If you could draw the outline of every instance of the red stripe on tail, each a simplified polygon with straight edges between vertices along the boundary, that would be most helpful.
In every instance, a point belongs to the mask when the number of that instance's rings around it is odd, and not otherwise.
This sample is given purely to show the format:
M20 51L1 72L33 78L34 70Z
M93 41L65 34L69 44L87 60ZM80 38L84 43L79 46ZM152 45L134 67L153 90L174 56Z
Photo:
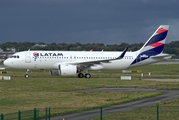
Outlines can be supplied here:
M167 31L167 30L163 28L159 28L161 29L158 29L156 33L159 34Z
M155 42L157 43L150 44L150 46L155 47L157 47L163 45L163 43L159 42Z

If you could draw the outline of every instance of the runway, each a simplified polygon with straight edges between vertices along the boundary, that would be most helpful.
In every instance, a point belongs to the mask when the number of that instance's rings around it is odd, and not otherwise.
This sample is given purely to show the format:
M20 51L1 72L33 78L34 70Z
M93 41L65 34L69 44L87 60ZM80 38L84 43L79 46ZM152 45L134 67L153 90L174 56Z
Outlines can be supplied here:
M143 92L162 92L163 94L158 96L147 98L139 100L128 102L123 104L115 105L103 108L103 115L112 113L121 112L132 110L138 108L140 108L155 105L157 101L164 102L179 98L179 90L163 90L151 89L127 88L97 88L97 89L79 90L74 92L77 92L113 92L134 92L138 91ZM86 120L91 119L95 117L99 117L100 115L100 108L96 109L85 111L74 113L69 114L65 115L55 116L57 117L51 117L51 120L60 120L64 118L66 119L64 120ZM44 118L43 120L45 120Z

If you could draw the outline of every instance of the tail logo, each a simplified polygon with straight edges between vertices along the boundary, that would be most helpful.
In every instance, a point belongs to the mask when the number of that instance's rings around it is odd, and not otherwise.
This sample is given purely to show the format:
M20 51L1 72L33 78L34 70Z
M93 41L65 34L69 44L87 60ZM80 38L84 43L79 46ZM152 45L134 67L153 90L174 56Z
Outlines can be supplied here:
M163 28L159 28L156 33L159 34L167 31L167 30Z
M158 47L162 45L163 45L163 43L157 42L149 45L153 47Z
M140 55L141 58L148 58L149 56L145 54Z
M154 33L144 45L139 51L139 52L136 58L131 64L131 65L147 59L151 57L149 56L154 56L160 54L163 50L166 38L168 31L169 26L167 25L161 25Z

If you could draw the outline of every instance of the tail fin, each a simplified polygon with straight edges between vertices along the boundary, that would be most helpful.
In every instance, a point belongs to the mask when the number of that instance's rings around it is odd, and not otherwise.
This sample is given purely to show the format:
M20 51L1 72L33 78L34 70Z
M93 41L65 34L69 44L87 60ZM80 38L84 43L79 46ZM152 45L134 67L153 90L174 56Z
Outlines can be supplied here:
M153 56L161 53L163 50L165 42L169 27L169 25L163 25L159 26L159 27L148 40L142 47L139 51L139 55L140 54L142 53L147 55L149 56Z
M169 27L169 25L161 25L153 34L148 40L142 47L142 48L137 51L137 55L135 60L131 63L131 65L147 59L151 57L151 56L155 56L161 53L162 53L164 46L165 42Z

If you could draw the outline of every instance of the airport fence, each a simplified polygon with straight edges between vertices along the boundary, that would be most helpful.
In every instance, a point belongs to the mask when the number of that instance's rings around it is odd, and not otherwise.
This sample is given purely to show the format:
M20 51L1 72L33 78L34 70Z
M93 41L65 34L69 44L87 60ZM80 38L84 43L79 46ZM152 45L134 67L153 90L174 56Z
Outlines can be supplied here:
M38 120L40 118L48 118L49 120L50 116L49 115L50 111L49 112L50 108L37 109L35 108L32 110L21 111L19 110L18 112L14 113L5 114L1 114L0 120Z
M110 111L106 111L104 107L104 110L101 111L103 111L102 120L179 120L179 106L150 106L152 107L138 108L131 108L131 110L127 110L125 111L119 112L112 114L105 114L107 113ZM96 120L101 120L101 118L96 118L98 119L93 119ZM120 108L123 109L125 108Z
M125 108L114 108L116 109L115 112L117 113L112 113L115 111L112 109L107 107L103 108L99 108L82 111L82 109L80 110L76 108L44 108L38 109L34 108L33 110L21 111L19 110L18 112L7 114L1 114L0 116L0 120L69 120L73 119L94 120L139 120L178 120L179 118L179 106L150 106L152 107L140 108L131 108L130 106L130 110L129 110ZM76 111L76 113L73 112ZM80 119L79 117L80 115Z

